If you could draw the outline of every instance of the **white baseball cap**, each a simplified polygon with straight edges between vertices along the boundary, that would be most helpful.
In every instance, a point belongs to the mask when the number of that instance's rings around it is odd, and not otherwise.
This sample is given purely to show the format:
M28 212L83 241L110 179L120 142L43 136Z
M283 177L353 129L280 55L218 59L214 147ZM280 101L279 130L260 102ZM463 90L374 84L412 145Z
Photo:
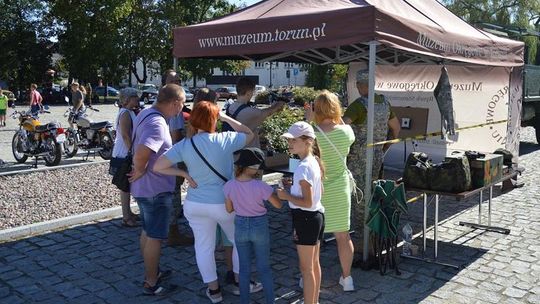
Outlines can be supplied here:
M282 133L282 137L287 138L298 138L302 136L306 136L312 138L316 138L314 130L312 126L308 123L303 121L299 121L290 126L287 132L283 134Z

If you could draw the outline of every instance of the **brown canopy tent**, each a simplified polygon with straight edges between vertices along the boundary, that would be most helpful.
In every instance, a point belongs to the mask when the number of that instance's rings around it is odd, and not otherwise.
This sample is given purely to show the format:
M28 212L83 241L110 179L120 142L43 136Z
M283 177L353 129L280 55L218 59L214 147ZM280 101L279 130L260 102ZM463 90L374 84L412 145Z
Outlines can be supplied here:
M347 63L353 61L368 61L370 72L370 92L368 106L368 143L373 143L373 126L374 74L375 64L434 64L442 62L446 64L471 64L513 67L523 67L524 43L498 37L474 28L452 13L435 0L266 0L221 18L195 25L174 29L174 56L180 58L241 59L259 61L283 61L319 64ZM367 149L367 169L371 171L372 149ZM522 86L519 81L509 81L514 87L519 92ZM371 172L366 172L366 185L371 185ZM370 187L366 186L365 197L367 201L370 197ZM364 259L367 259L367 248L364 248ZM367 241L367 232L363 237Z
M174 29L174 56L181 58L216 58L260 60L274 60L323 64L332 63L345 63L355 60L368 60L367 43L373 41L380 43L377 52L379 63L395 64L404 63L432 63L440 59L495 66L523 66L523 43L498 37L474 28L450 12L435 0L400 0L396 1L374 0L338 0L332 1L310 0L267 0L224 17L200 24Z

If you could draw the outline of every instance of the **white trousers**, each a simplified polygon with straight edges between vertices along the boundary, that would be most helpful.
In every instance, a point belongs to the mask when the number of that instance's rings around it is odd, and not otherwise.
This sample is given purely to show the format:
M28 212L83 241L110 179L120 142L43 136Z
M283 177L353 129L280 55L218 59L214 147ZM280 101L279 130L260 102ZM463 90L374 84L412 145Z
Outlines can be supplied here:
M225 204L208 204L195 202L187 200L183 204L184 214L190 225L193 231L195 241L194 244L197 264L204 283L212 282L218 279L217 275L215 258L216 236L216 230L218 223L229 240L234 244L234 213L228 213L225 208ZM234 245L233 254L233 271L239 274L239 266L238 253Z

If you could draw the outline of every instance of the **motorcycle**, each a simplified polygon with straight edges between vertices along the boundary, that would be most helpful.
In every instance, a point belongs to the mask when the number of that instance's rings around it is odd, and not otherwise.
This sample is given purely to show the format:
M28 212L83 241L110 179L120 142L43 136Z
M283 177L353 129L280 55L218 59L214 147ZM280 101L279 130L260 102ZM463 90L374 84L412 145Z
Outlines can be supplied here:
M47 166L55 166L59 164L62 154L62 145L66 138L65 131L58 122L51 122L43 125L39 120L38 115L29 111L14 111L10 116L14 119L18 119L19 123L19 128L14 135L12 141L12 150L15 160L19 163L25 163L28 157L35 157L35 162L34 167L37 167L37 161L38 157L43 157ZM47 110L42 113L50 113Z
M70 126L66 131L66 140L64 143L64 150L67 158L75 156L79 148L88 152L87 157L92 152L97 152L103 159L107 160L111 159L115 137L115 133L113 129L113 125L110 121L93 122L86 112L89 109L99 113L99 110L91 107L85 107L76 113L73 112L73 108L71 106L64 112L64 117L67 117L70 124Z

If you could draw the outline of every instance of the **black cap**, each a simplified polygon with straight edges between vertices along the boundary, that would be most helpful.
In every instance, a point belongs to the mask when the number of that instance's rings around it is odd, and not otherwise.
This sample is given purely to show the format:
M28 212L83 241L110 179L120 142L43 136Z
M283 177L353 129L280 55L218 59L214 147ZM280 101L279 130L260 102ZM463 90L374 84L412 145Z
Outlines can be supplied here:
M258 148L254 147L248 147L250 148L245 148L237 151L234 153L239 155L238 159L235 161L235 165L237 165L243 167L247 167L255 165L263 165L264 163L265 156L262 150Z

